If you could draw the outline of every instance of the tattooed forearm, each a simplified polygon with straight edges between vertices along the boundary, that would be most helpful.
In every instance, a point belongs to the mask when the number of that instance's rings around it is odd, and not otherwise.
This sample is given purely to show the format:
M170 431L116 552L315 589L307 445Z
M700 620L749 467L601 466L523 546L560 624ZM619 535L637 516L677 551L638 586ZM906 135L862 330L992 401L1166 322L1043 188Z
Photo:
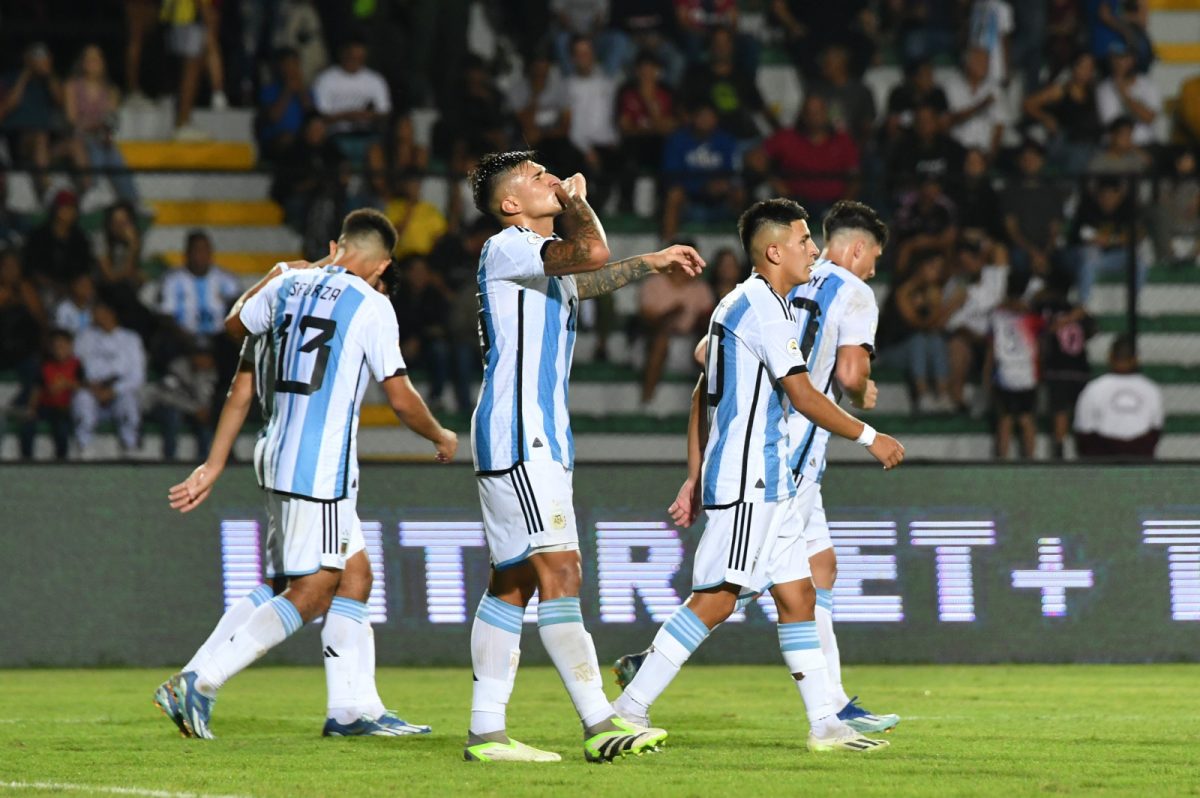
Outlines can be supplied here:
M568 234L565 239L552 242L546 246L543 258L545 274L552 276L574 274L593 271L608 258L607 242L603 228L594 211L583 198L575 197L567 202L563 215Z
M609 264L597 271L580 275L575 279L580 298L585 299L610 293L629 283L640 279L652 273L653 269L642 255Z

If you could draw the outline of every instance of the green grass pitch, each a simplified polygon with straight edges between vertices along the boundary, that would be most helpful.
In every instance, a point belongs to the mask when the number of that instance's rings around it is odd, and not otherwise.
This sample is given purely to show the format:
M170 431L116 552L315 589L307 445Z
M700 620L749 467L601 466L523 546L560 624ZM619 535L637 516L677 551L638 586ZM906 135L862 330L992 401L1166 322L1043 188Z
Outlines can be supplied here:
M430 737L402 739L321 739L325 684L321 669L253 667L224 689L212 721L218 741L184 740L151 703L152 690L167 672L143 669L0 671L0 794L22 796L66 792L71 795L224 796L535 796L788 796L1075 795L1200 795L1200 668L1194 665L1117 666L848 667L846 682L872 710L899 712L905 719L890 736L891 748L866 756L808 753L803 745L807 727L799 697L782 666L724 667L696 665L685 669L655 709L654 720L672 732L664 752L600 766L583 762L577 721L554 671L543 667L522 669L510 708L510 732L520 740L564 754L564 763L539 765L484 765L460 760L470 700L469 670L381 668L379 684L386 701L409 719L434 725Z

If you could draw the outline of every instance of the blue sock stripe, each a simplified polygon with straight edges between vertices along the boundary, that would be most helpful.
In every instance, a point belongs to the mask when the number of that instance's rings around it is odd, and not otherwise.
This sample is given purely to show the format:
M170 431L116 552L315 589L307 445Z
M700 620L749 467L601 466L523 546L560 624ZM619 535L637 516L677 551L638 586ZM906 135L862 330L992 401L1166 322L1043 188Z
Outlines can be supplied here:
M519 635L521 631L524 612L522 608L503 601L489 593L485 593L476 612L477 618L486 623L502 630Z
M787 623L779 624L778 629L781 651L793 651L820 649L820 643L815 621L805 621L807 622Z
M692 653L706 638L710 631L690 609L685 606L679 608L663 627Z
M335 601L329 608L328 613L338 615L349 619L358 623L362 623L364 619L362 611L357 607L344 604L339 604Z
M583 623L580 603L580 599L576 597L564 597L538 603L538 625L542 626L569 623Z
M250 593L249 592L248 597L252 602L255 607L260 606L273 598L274 593L270 585L265 584L261 584Z
M281 595L273 598L269 603L280 619L288 635L293 634L301 628L303 621L296 607L287 599Z
M816 588L816 602L817 606L831 612L833 607L833 589L828 589Z

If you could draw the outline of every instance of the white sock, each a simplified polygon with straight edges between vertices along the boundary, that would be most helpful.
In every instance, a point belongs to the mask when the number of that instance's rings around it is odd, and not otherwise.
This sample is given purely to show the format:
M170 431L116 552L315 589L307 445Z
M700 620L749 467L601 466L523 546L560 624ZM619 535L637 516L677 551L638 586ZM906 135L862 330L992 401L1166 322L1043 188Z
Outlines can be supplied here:
M363 714L376 719L387 711L377 690L375 669L376 665L374 632L369 619L369 607L366 619L357 632L360 636L358 664L358 676L356 682L356 702Z
M612 717L613 709L604 692L602 679L593 641L584 626L578 597L563 597L538 603L538 629L542 642L556 667L585 729L592 727Z
M471 650L474 682L473 687L470 732L479 735L504 731L506 727L506 707L512 691L520 655L520 641L524 612L524 608L507 603L485 591L477 610L471 632Z
M815 620L790 623L779 623L778 628L781 651L785 662L792 676L801 675L796 680L813 732L819 736L828 736L829 727L838 723L835 710L829 696L827 665L821 650Z
M302 627L303 621L297 609L285 596L281 595L256 608L242 626L235 630L230 639L216 647L211 654L197 669L197 689L205 695L214 696L224 683Z
M246 621L255 608L268 601L274 596L270 585L262 584L250 593L238 600L227 609L208 638L195 653L189 662L182 667L181 672L195 671L203 660L221 643L229 639L233 632Z
M615 710L624 717L644 718L650 707L676 676L684 663L712 631L686 606L681 606L659 630L654 639L651 650L633 680L613 705Z
M364 713L358 703L358 680L361 672L360 660L362 656L363 628L368 626L366 605L348 598L335 596L326 615L321 635L327 685L327 717L345 725L356 720Z
M830 687L830 699L838 711L849 703L849 698L842 687L840 656L837 639L833 629L832 609L833 605L833 589L816 588L816 606L815 615L821 650L826 660L828 680Z

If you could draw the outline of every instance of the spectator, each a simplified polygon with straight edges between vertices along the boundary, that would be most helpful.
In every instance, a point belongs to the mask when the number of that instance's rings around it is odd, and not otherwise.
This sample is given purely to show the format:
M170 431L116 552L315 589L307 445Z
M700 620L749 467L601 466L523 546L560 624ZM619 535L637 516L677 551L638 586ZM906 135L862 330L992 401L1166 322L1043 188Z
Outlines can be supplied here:
M63 138L58 116L63 112L63 86L54 71L52 56L45 44L37 42L24 49L22 69L6 76L0 95L0 132L6 134L16 163L33 166L35 185L39 194L44 196L49 185L47 172L53 159L64 155L71 159L78 170L85 166L81 151L72 138Z
M73 128L77 143L86 157L86 163L93 169L104 170L118 198L136 204L138 200L138 194L122 154L115 144L113 137L119 103L119 92L109 79L103 53L95 44L84 47L65 89L65 107L67 118Z
M162 278L160 293L161 297L160 312L174 320L180 329L190 334L195 344L223 334L226 311L242 291L236 277L213 264L213 246L208 234L196 229L187 235L183 268L169 270Z
M924 104L914 107L912 131L902 133L892 147L888 172L892 180L893 192L897 194L913 190L924 178L935 178L946 184L954 182L962 172L964 155L964 149L957 141L942 131L939 112L936 105Z
M847 133L860 147L870 140L875 121L876 110L873 95L863 82L855 77L851 69L849 52L843 45L835 44L825 47L820 56L820 77L811 83L808 94L822 97L826 102L830 122L836 130Z
M622 149L627 155L623 174L622 203L627 209L632 208L633 185L639 173L655 173L660 164L664 141L677 127L674 98L669 90L660 80L661 69L655 57L644 52L637 59L633 78L621 89L618 98L618 123L622 138Z
M672 88L677 88L681 83L686 62L683 54L672 40L675 16L672 0L612 0L610 16L616 43L623 55L621 67L625 69L636 53L651 53L662 67L664 79Z
M1200 259L1200 180L1197 175L1197 165L1195 153L1188 149L1180 149L1174 155L1172 172L1168 178L1160 182L1158 201L1151 211L1157 260L1177 267L1194 266Z
M218 373L213 353L202 344L172 358L165 373L159 380L146 386L142 398L142 406L155 415L159 421L162 443L162 457L166 460L176 460L179 431L186 424L194 436L196 443L195 459L202 462L208 453L213 433L212 410L218 382Z
M0 370L15 369L21 370L26 366L31 354L37 351L45 318L45 311L38 293L32 281L24 277L18 252L13 249L0 250Z
M957 244L957 269L945 288L946 303L942 311L947 314L948 397L952 406L959 412L967 412L965 388L968 381L985 359L992 312L1003 299L1009 270L1006 252L1002 246L989 243L977 235L964 234Z
M1038 382L1039 347L1042 319L1030 309L1022 298L1028 284L1028 276L1014 271L1009 274L1004 299L992 314L986 372L991 373L996 414L995 454L998 459L1007 459L1015 420L1020 438L1021 457L1032 460L1036 439L1034 415Z
M593 43L602 63L602 69L607 75L614 76L621 74L623 52L620 42L608 27L610 0L550 0L549 9L553 16L552 37L556 57L564 74L571 74L576 68L573 42L578 38L585 38Z
M11 248L17 248L22 244L29 229L29 221L26 215L9 205L8 180L8 174L6 170L0 169L0 249Z
M1077 452L1081 458L1091 459L1096 458L1153 459L1164 424L1164 404L1161 389L1152 381L1140 373L1136 351L1132 338L1122 335L1113 340L1109 355L1109 372L1089 382L1080 395L1075 410L1074 429Z
M956 222L956 210L953 203L943 190L942 183L935 175L925 175L917 189L903 196L893 221L893 227L896 232L897 245L896 276L902 278L907 278L913 255L922 250L935 249L944 260L950 253L958 233Z
M972 0L967 27L968 33L967 42L968 48L980 48L988 53L987 79L1004 86L1008 85L1011 49L1012 45L1011 36L1015 28L1013 10L1011 4L1005 0Z
M566 82L547 56L539 51L527 60L524 73L513 81L507 93L507 107L517 120L522 138L530 147L534 148L565 175L583 170L582 155L575 149L568 138L571 123L570 104Z
M277 163L271 189L271 197L283 207L285 221L294 230L305 236L314 231L325 237L325 229L309 223L314 215L314 206L331 204L339 209L344 201L345 185L348 179L346 161L340 149L327 136L327 128L323 117L312 115L306 121L301 134ZM314 216L323 217L325 212L321 211Z
M165 0L160 17L167 27L168 49L181 60L180 79L176 100L175 139L183 141L203 141L211 138L210 134L192 124L192 112L198 90L202 71L207 70L211 92L211 105L214 110L223 110L229 106L223 90L223 70L220 51L216 38L218 27L218 11L215 0Z
M90 459L93 453L92 442L97 425L108 417L115 420L122 452L129 453L137 449L141 414L139 398L146 374L145 354L140 338L132 331L119 327L116 315L112 308L103 303L97 303L94 309L94 325L81 332L76 339L76 349L84 375L81 389L75 392L72 407L75 424L75 435L82 459Z
M763 145L763 153L769 161L769 166L756 156L750 160L760 171L774 175L772 187L775 193L798 199L815 220L821 217L837 200L853 198L857 193L860 156L858 147L846 132L831 127L826 102L821 95L811 93L804 99L798 127L780 129L771 135Z
M126 23L125 67L124 74L127 100L131 105L144 107L150 103L141 89L141 73L142 53L145 40L154 33L158 20L158 0L124 0Z
M1096 278L1101 272L1123 274L1127 271L1132 243L1137 271L1136 280L1139 290L1150 267L1150 259L1144 229L1134 217L1128 201L1131 196L1128 186L1117 178L1102 178L1084 193L1073 228L1072 240L1075 246L1073 258L1079 304L1086 305Z
M1122 48L1130 53L1138 70L1143 72L1148 69L1154 57L1152 45L1146 32L1148 21L1148 8L1144 0L1087 0L1086 7L1092 53L1100 60L1116 48Z
M1139 146L1152 146L1158 142L1156 123L1162 111L1162 101L1160 93L1153 80L1137 72L1135 58L1127 48L1117 43L1110 50L1110 77L1099 84L1096 91L1097 108L1101 124L1108 126L1119 117L1128 116L1134 120L1133 142Z
M597 209L604 205L612 186L611 176L619 172L620 164L619 142L615 116L617 83L597 67L593 43L587 38L575 38L571 49L574 72L566 78L566 91L570 116L569 135L570 143L583 155L589 186L589 200Z
M1053 76L1059 74L1070 65L1076 53L1083 49L1089 49L1086 41L1082 41L1083 23L1082 18L1083 10L1078 0L1049 0L1047 11L1047 21L1045 46L1047 74ZM1093 53L1093 61L1098 60ZM1027 85L1027 89L1032 91L1032 87Z
M1018 159L1019 177L1004 188L1001 198L1006 232L1012 247L1011 256L1013 266L1016 271L1026 275L1034 274L1044 279L1054 265L1057 243L1063 224L1063 209L1065 199L1054 184L1043 176L1044 152L1041 146L1032 140L1027 140L1022 146Z
M281 158L300 134L306 117L315 110L313 93L305 83L299 55L293 48L283 48L276 52L274 60L273 81L261 87L259 94L258 139L262 153L272 160Z
M946 319L944 312L945 259L942 252L934 249L923 249L913 255L913 273L895 287L884 308L885 338L893 346L897 346L906 366L906 377L910 385L914 415L948 411L950 407L948 397L948 355L943 330Z
M398 236L394 253L397 258L413 255L427 256L431 251L435 243L447 230L447 219L435 205L421 198L422 180L415 176L408 176L397 181L400 188L399 195L387 203L385 213L395 226Z
M49 334L44 357L37 366L35 381L30 388L20 432L20 451L23 459L32 459L38 421L49 424L54 445L55 457L59 462L67 458L71 433L73 428L71 410L74 397L81 385L83 376L80 360L74 355L72 334L63 330L52 330Z
M56 296L64 294L70 284L78 275L91 273L94 261L90 240L79 224L79 211L77 196L69 190L60 190L55 195L51 205L49 218L30 234L24 253L25 271L32 276L40 289Z
M728 35L730 57L736 57L738 71L752 76L757 72L759 43L750 36L734 33L738 30L739 12L737 0L673 0L676 13L676 29L689 63L696 64L702 62L706 48L712 48L719 32Z
M54 311L53 326L74 336L92 325L93 310L96 299L96 286L90 274L81 274L71 282L67 296L58 303Z
M668 138L664 147L663 176L667 189L662 219L662 238L669 240L675 237L681 220L708 222L727 221L741 211L743 193L734 172L737 143L731 135L718 127L718 117L712 105L702 104L693 111L690 125L677 131Z
M719 28L711 33L708 64L690 69L685 84L684 95L690 104L707 103L717 110L720 127L741 141L755 140L761 135L756 116L762 115L773 130L779 128L779 123L773 112L765 103L756 85L754 73L746 73L739 70L735 60L734 36L730 30Z
M771 15L782 30L785 44L797 66L807 80L817 74L822 47L831 44L844 50L848 57L849 70L855 75L859 75L874 62L878 45L879 21L871 4L865 0L853 0L837 3L814 3L809 0L772 0L769 5Z
M1096 333L1095 321L1082 306L1073 304L1067 298L1070 285L1069 278L1060 270L1052 273L1044 291L1037 298L1034 309L1042 316L1043 338L1041 349L1041 370L1047 388L1048 408L1052 418L1052 457L1057 460L1064 460L1064 446L1071 427L1071 420L1078 398L1091 374L1085 342Z
M748 277L749 272L745 267L734 249L726 247L717 251L710 264L709 273L709 278L712 285L713 299L714 303L718 303L740 283Z
M402 278L391 296L400 324L401 347L408 363L425 369L430 379L430 402L435 407L441 407L444 390L448 381L452 384L457 412L464 414L470 413L473 404L469 392L470 371L468 363L456 357L448 324L451 314L451 303L446 291L438 283L425 258L416 255L405 260L399 272Z
M148 341L161 326L161 319L141 301L140 293L148 278L141 267L142 237L132 206L119 200L105 211L103 236L104 250L98 260L97 283L98 295L115 310L122 326L132 329Z
M931 109L934 125L929 129L936 133L941 133L942 121L948 112L948 103L944 90L935 83L933 65L927 58L906 65L903 81L890 90L887 102L887 111L882 130L885 143L890 145L899 139L903 134L914 130L918 108L925 106Z
M363 162L368 147L378 137L387 114L391 112L391 99L387 84L381 75L366 66L368 52L364 40L354 38L342 45L338 63L328 67L319 74L313 84L313 96L316 109L325 119L330 137L339 147L344 155L353 162Z
M1026 99L1023 106L1025 114L1039 124L1045 133L1051 160L1063 173L1074 176L1084 171L1102 131L1096 103L1096 62L1090 52L1080 51L1075 55L1066 79L1052 81Z
M984 237L994 241L1006 239L999 194L994 188L989 172L988 158L979 150L973 149L967 152L963 161L963 174L959 180L950 182L949 195L957 210L957 217L960 233L978 239Z
M988 77L989 62L987 50L977 47L968 49L964 58L961 73L954 75L945 87L949 108L949 132L964 148L978 148L993 159L996 154L1004 128L1008 121L1005 96L998 83Z
M478 332L478 308L476 275L482 250L487 240L500 229L489 215L481 215L461 233L453 232L441 237L427 259L436 283L445 295L451 307L446 325L448 341L456 374L468 384L481 365ZM469 413L473 404L469 401L459 410ZM456 381L456 399L461 398Z
M641 400L643 410L650 404L661 381L672 341L682 339L689 348L704 331L715 304L712 287L704 280L691 280L683 272L674 271L667 274L650 275L641 286L639 315L646 345Z
M406 176L423 175L429 168L429 149L416 141L414 126L411 116L406 114L397 114L392 117L383 141L371 145L366 152L366 171L371 190L379 201L385 201L395 194L398 178Z
M1134 140L1135 126L1131 118L1122 116L1115 119L1109 124L1105 147L1094 154L1088 164L1088 172L1094 174L1135 175L1145 173L1154 163L1150 155L1138 147Z

